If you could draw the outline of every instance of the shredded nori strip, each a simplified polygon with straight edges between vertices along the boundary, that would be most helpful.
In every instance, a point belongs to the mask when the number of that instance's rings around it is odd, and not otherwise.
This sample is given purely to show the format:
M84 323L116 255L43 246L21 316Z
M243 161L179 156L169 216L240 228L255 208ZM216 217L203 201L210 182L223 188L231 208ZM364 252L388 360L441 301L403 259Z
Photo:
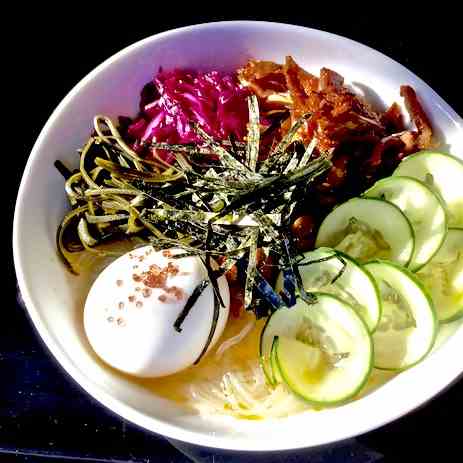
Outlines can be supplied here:
M209 280L204 280L198 284L186 302L185 305L180 313L174 323L174 329L178 332L182 332L182 325L184 321L190 312L192 308L209 284Z
M61 161L57 160L54 163L55 168L59 171L59 173L63 176L65 180L68 180L73 174L73 172L64 165Z
M342 267L336 276L332 279L330 283L333 284L343 275L347 267L347 263L343 257L338 254L336 256L338 259L343 265Z
M252 300L252 295L254 286L254 282L257 270L256 256L257 254L257 242L259 234L259 230L257 228L253 233L251 238L252 242L249 248L248 261L246 272L247 277L245 282L244 297L244 308L247 309L250 307Z
M302 125L311 115L310 113L306 113L296 121L283 138L278 144L275 149L270 152L269 156L262 166L260 170L263 173L271 171L275 163L279 160L279 156L285 153L289 145L292 141L297 132Z
M216 294L214 292L214 302L213 317L209 334L205 344L201 352L198 357L193 364L194 365L198 364L202 358L206 353L212 341L215 334L220 313L220 302Z
M198 134L220 159L221 159L225 166L235 169L241 173L245 173L246 177L249 170L247 167L234 157L218 143L211 137L198 125L194 123L193 127Z
M259 113L258 101L256 95L251 95L248 99L249 116L247 140L246 161L247 165L251 171L255 172L256 170L258 156L259 152L260 134L260 129L259 122L260 124Z
M334 284L344 273L347 266L347 262L345 260L338 252L335 252L331 255L327 256L316 259L310 260L306 260L304 259L297 264L298 267L307 266L311 265L325 262L331 260L335 258L341 262L342 267L339 271L333 278L330 282L330 284Z
M192 124L202 141L196 144L172 145L163 143L147 144L146 153L151 150L153 156L137 154L122 137L112 122L104 116L95 116L95 133L79 152L81 168L66 181L65 189L72 209L58 229L57 240L58 251L70 270L75 272L64 253L84 249L97 253L99 245L108 240L138 236L143 242L150 243L157 249L180 248L184 251L174 257L198 256L204 264L219 308L224 305L216 280L235 264L240 268L240 277L245 289L246 308L261 313L274 310L282 304L293 302L293 296L284 300L270 288L256 268L255 259L258 247L274 255L281 269L294 274L295 289L308 301L311 297L305 293L297 267L298 259L286 250L284 233L294 212L306 195L308 184L331 167L331 163L322 153L316 160L309 160L316 144L315 139L305 149L300 141L294 141L298 130L309 115L301 117L276 147L267 161L259 161L259 144L261 130L256 96L248 98L249 122L246 143L232 138L228 140L215 140L199 127ZM160 159L155 149L169 150L175 157L170 165ZM219 269L212 260L214 256L226 257ZM63 242L64 230L69 238Z
M213 270L212 265L211 254L208 253L203 260L204 264L214 291L215 296L219 303L220 307L225 307L225 306L218 284L214 269ZM212 226L209 223L206 239L206 247L207 249L209 244L212 238L213 234Z
M288 238L284 238L284 244L288 259L289 262L288 271L292 271L294 278L295 283L296 281L296 287L298 291L300 296L306 303L310 305L315 303L317 299L316 296L310 293L306 292L305 287L304 289L302 278L298 266L294 260L292 247Z

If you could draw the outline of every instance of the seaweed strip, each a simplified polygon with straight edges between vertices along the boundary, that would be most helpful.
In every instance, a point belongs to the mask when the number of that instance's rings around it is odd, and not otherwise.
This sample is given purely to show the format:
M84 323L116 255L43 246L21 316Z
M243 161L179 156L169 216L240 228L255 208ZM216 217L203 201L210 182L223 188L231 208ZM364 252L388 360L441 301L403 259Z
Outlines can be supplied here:
M284 153L299 129L302 125L311 115L310 113L306 113L297 120L288 131L281 141L277 145L269 154L269 156L264 162L259 170L260 173L265 173L270 172L274 165L279 159L279 156Z
M324 257L317 259L309 260L307 261L303 260L296 264L298 267L307 266L328 261L335 258L339 260L342 264L342 268L339 271L333 278L329 284L334 284L344 273L347 266L347 262L345 260L341 255L336 252L335 251L332 255Z
M248 176L250 172L248 168L233 156L196 124L192 124L194 128L197 133L214 152L218 156L225 166L235 169L242 173L246 176Z
M204 280L198 284L186 302L185 305L177 318L174 323L174 329L178 332L182 332L182 325L192 308L209 284L209 280Z
M294 281L295 279L297 289L301 298L308 304L310 305L315 303L317 299L313 294L306 292L303 283L302 278L297 265L294 263L292 255L291 247L288 237L283 240L286 251L288 259L288 263L289 265L288 270L291 270L294 276Z
M319 158L309 165L301 169L298 169L287 175L275 175L264 181L255 189L236 196L234 200L220 211L216 217L216 219L239 209L251 203L256 203L256 199L261 198L266 198L270 195L274 195L286 190L291 186L303 181L309 176L315 177L326 171L332 164L325 158Z
M259 152L260 134L260 127L259 110L257 96L252 94L247 100L248 104L249 114L247 141L246 160L247 165L251 171L255 172L256 170L258 156Z
M66 180L68 180L73 174L73 172L64 165L60 160L57 160L54 162L54 166L64 178Z
M340 278L341 278L345 271L347 267L347 263L343 257L338 254L336 256L343 266L342 267L336 276L331 280L331 284L333 284Z
M212 258L210 253L207 253L205 259L202 259L204 264L216 296L219 302L221 307L225 307L218 285L214 270L213 269L211 263L211 258ZM209 224L208 231L206 236L205 249L209 249L210 242L212 238L213 232L212 228Z
M220 302L217 296L214 291L214 304L213 317L209 334L205 344L203 348L198 357L193 364L194 365L198 364L207 351L212 341L215 334L219 317L220 309Z
M249 248L248 261L246 272L246 277L244 293L244 307L246 311L251 304L252 300L252 292L254 285L255 276L257 271L257 265L256 260L258 243L259 230L254 230L251 239L252 241Z
M315 148L317 144L317 140L314 136L309 144L306 149L301 159L298 167L301 168L305 166L309 162Z

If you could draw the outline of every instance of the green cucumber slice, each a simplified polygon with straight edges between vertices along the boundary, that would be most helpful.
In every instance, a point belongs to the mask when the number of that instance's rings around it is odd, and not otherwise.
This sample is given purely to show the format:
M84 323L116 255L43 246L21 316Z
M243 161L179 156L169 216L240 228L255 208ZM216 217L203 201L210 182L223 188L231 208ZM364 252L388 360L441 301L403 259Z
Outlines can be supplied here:
M392 260L402 265L408 265L414 252L414 233L410 222L400 209L390 202L374 198L354 198L335 208L324 220L319 229L316 241L316 247L332 247L340 250L362 262L377 258Z
M385 199L399 207L409 220L413 228L415 236L415 249L409 267L411 271L416 271L423 267L434 255L439 249L445 238L447 231L447 222L445 206L440 197L436 194L422 182L410 177L392 176L381 180L364 193L364 197L373 197Z
M272 365L272 350L273 344L275 340L278 336L278 330L275 330L276 327L268 329L269 325L274 314L272 314L267 320L261 332L259 342L259 362L264 374L266 381L271 385L277 385L277 380L274 375Z
M402 370L408 368L422 360L429 352L433 345L437 334L438 324L432 300L416 276L406 269L392 262L376 261L365 264L365 266L377 281L381 293L383 310L380 322L373 336L375 356L374 364L376 368L391 370Z
M454 320L463 316L463 228L450 228L442 246L433 258L417 275L430 292L434 303L439 321L444 322L449 322Z
M283 378L282 377L277 363L276 354L276 347L278 343L279 336L275 336L272 345L270 357L270 363L273 376L276 385L277 384L283 382Z
M373 360L373 348L371 336L365 323L351 306L334 295L315 292L316 302L310 305L299 299L294 307L280 309L273 313L265 327L261 337L261 354L270 358L273 344L278 372L287 386L296 394L310 403L330 405L345 401L356 395L366 382L372 368Z
M381 311L380 295L375 280L363 266L347 255L337 250L330 248L319 248L314 251L305 253L304 258L298 266L304 287L307 292L319 291L336 295L343 300L353 306L366 323L370 331L374 331L380 319ZM275 290L279 293L283 287L283 273L280 273L276 283ZM334 258L320 262L314 262L319 260L329 258L330 256Z
M408 176L416 178L424 182L441 196L446 205L448 216L448 223L449 227L463 227L463 161L451 155L444 153L428 151L421 151L405 158L398 166L392 175L397 176Z

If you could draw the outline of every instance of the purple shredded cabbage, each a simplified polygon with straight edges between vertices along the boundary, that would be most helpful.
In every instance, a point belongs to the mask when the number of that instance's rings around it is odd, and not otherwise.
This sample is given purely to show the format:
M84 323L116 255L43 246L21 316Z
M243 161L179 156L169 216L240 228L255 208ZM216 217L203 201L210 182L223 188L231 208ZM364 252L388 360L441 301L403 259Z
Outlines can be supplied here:
M160 71L153 81L145 86L141 92L140 113L138 117L132 121L127 130L127 135L134 141L133 147L136 151L149 154L149 143L154 142L165 142L173 144L184 143L196 143L201 141L191 127L191 122L195 122L207 133L218 140L227 139L232 135L238 140L243 140L248 122L248 108L246 99L249 94L248 90L240 86L235 75L231 74L221 74L216 71L204 73L177 69L169 72ZM173 155L167 152L158 150L158 154L168 162L173 161Z

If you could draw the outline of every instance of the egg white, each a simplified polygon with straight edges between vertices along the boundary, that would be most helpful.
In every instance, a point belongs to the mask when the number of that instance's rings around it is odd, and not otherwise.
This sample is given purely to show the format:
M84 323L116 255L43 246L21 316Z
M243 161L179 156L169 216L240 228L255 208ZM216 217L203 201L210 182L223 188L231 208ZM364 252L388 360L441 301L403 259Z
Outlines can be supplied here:
M211 285L207 286L185 319L179 333L174 327L174 323L184 307L187 300L199 283L207 278L207 272L199 258L194 256L178 259L174 259L162 251L156 252L149 246L144 246L122 256L109 265L97 278L90 290L86 300L84 312L84 327L90 344L99 357L114 368L129 374L141 377L159 377L175 373L192 365L198 357L206 344L211 328L214 306L213 290ZM156 265L164 269L170 262L178 267L178 274L168 276L166 284L168 288L176 287L179 298L172 292L167 294L164 288L148 288L138 276L149 270L150 265ZM222 333L228 318L230 298L228 284L225 277L221 277L218 281L219 288L225 307L220 309L217 327L209 349L216 343ZM171 250L172 255L181 250Z

